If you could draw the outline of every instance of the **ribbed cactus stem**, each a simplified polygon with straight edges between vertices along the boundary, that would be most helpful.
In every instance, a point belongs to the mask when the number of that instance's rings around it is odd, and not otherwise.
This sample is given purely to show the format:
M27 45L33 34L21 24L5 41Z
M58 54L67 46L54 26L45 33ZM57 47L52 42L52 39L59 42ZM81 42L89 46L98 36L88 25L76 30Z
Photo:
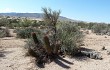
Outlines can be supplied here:
M39 42L35 32L32 33L32 37L33 39L35 44L39 44Z
M50 45L49 38L46 36L44 36L44 38L45 48L48 54L51 54L52 50L51 46Z
M54 50L55 55L56 54L60 53L57 51L59 51L61 46L59 45L61 45L61 41L59 39L56 43L55 49Z
M58 54L58 49L59 51L60 45L58 44L56 44L56 46L54 50L54 53L57 54Z

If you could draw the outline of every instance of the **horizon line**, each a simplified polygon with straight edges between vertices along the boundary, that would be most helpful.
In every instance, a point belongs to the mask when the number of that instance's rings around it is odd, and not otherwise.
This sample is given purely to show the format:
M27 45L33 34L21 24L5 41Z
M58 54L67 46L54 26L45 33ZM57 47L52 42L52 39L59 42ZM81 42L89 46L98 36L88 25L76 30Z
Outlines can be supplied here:
M67 17L61 15L61 17L65 17L65 18L77 21L89 23L101 23L110 24L110 22L105 22L95 21L91 21L79 20ZM38 13L36 12L0 12L1 13L5 13L3 14L8 13ZM42 13L38 12L40 13L37 14L44 14Z

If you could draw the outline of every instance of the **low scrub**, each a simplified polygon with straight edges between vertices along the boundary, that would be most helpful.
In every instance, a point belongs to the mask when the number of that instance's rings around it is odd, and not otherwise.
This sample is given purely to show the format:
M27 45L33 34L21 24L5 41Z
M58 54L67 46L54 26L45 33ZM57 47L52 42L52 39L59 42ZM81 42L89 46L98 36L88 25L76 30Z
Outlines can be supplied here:
M37 33L34 32L33 34L33 32L31 33L32 37L28 40L26 45L25 47L27 50L27 54L37 58L37 63L40 64L47 62L49 62L54 59L58 57L57 56L66 54L69 55L73 56L77 51L82 42L83 38L83 34L81 33L79 28L75 25L66 23L63 24L63 23L59 24L58 23L57 30L56 39L57 41L55 46L54 42L51 42L54 40L52 36L53 36L53 35L49 33L50 34L46 34L46 35L42 33L41 35Z
M10 35L11 37L10 32L8 28L0 28L0 38L6 37L10 37Z
M92 28L92 29L94 33L98 33L101 34L99 33L106 34L107 32L107 25L105 24L95 24Z
M41 29L40 34L30 30L29 31L25 30L18 36L20 36L24 38L30 36L32 36L32 39L31 40L27 42L27 46L26 47L28 50L28 54L36 58L37 58L37 64L44 64L45 62L49 62L53 60L54 59L59 57L59 55L63 55L65 54L73 56L77 51L77 48L81 45L83 38L83 34L81 33L79 28L78 25L76 25L72 23L60 23L60 21L57 25L57 20L60 14L60 11L56 12L58 11L52 11L51 9L43 8L42 9L44 13L44 20L47 24L42 27L38 28ZM27 33L27 34L25 33L26 31ZM28 36L25 36L26 35Z
M21 28L23 29L18 29L14 31L17 33L17 38L25 38L23 39L27 38L30 38L31 37L31 33L34 32L39 32L39 31L33 28Z
M84 35L81 33L79 27L77 25L73 25L72 23L67 24L69 23L62 23L58 25L58 33L57 31L58 35L57 33L58 40L62 41L61 42L61 50L68 54L72 55L76 53L74 52L76 52L78 47L82 44L83 38Z

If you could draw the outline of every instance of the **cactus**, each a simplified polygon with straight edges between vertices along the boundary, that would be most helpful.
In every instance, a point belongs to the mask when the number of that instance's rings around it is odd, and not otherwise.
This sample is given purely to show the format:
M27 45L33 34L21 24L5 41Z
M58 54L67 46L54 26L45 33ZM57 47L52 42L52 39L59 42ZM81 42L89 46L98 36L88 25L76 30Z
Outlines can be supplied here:
M60 44L56 44L56 46L54 50L54 53L57 54L59 53L58 50L59 52Z
M39 57L33 49L29 48L28 49L28 53L26 54L37 58L38 57Z
M32 35L32 37L34 41L34 43L38 45L39 43L39 41L38 40L35 32L33 32Z
M44 46L48 54L51 54L52 53L52 49L50 45L49 38L46 36L44 36L44 40L45 46Z

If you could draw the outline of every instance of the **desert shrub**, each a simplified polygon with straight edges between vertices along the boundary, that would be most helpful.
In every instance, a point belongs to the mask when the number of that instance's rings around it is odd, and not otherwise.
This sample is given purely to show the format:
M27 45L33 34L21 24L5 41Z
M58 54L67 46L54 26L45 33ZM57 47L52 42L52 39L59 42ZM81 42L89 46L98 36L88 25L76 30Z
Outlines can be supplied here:
M0 26L5 26L9 28L12 28L20 26L19 23L21 20L17 19L13 18L15 19L7 17L6 17L2 18L0 20Z
M56 58L61 54L63 55L65 53L69 55L71 55L75 54L75 51L76 53L78 49L81 44L83 39L83 35L80 31L80 28L78 27L79 26L72 23L58 23L57 25L57 20L59 16L60 12L61 11L56 12L58 11L52 11L51 9L43 8L44 14L44 22L48 24L44 24L43 28L41 25L41 28L39 28L41 33L38 33L31 31L32 38L31 40L27 42L27 46L26 47L28 48L28 52L31 56L38 57L37 60L38 65L40 62L41 64L52 60ZM25 32L27 31L23 31L23 33ZM26 33L24 36L27 35ZM23 35L22 32L21 35Z
M8 28L0 28L0 38L6 37L10 37L10 35L11 37L10 32Z
M36 60L37 64L42 64L52 60L58 57L56 56L59 55L59 54L56 55L54 52L55 49L58 51L57 49L61 50L59 51L64 52L68 54L72 55L76 52L78 47L79 47L82 40L81 40L83 36L82 37L82 33L80 33L79 29L71 24L72 25L68 25L63 24L59 25L61 27L59 28L58 26L57 40L61 41L60 44L61 44L61 48L60 49L59 48L56 49L55 46L50 44L50 43L49 39L50 41L52 37L43 36L42 35L43 39L41 38L40 34L37 33L36 43L34 39L36 38L34 36L28 40L26 45L25 48L27 51L27 55L29 55L34 57L38 60ZM67 27L67 28L64 27L68 26ZM60 46L56 46L58 47Z
M45 22L43 21L38 21L38 22L35 20L33 20L31 26L34 27L38 27L42 25L43 27L45 24Z
M0 21L0 26L7 26L9 22L7 18L1 18Z
M21 27L29 27L30 25L30 23L22 22L20 22L19 25Z
M15 28L13 32L14 33L15 33L19 32L20 28Z
M84 22L79 22L77 23L79 27L80 26L82 28L83 28L87 29L88 27L88 23Z
M31 25L32 27L36 27L40 26L37 22L33 22Z
M74 25L71 23L67 24L69 23L62 23L58 25L58 27L57 32L58 30L57 35L59 41L60 39L61 43L61 50L68 54L72 54L73 55L78 47L81 45L83 38L83 34L81 33L79 28L77 27L79 26Z
M108 29L106 28L108 27L107 24L100 24L102 23L93 25L92 30L94 33L101 34L106 34Z
M54 59L58 57L58 55L63 55L65 53L68 55L72 55L72 56L79 51L78 50L78 49L82 42L83 38L83 34L81 33L79 28L77 27L79 26L73 25L71 22L70 24L66 23L61 23L57 25L56 39L57 43L56 41L56 47L55 45L53 41L54 41L54 32L47 29L41 30L40 32L42 33L35 33L35 32L31 34L32 36L27 42L25 48L26 50L27 48L27 55L33 56L33 57L37 58L37 64L42 64L46 62L52 61ZM46 32L51 31L48 33Z
M14 23L10 22L12 23L8 24L8 26L10 29L14 29L15 27L19 27L21 25L18 23Z
M70 24L66 23L59 23L57 26L57 34L55 35L57 35L56 39L58 44L60 44L61 45L60 50L61 51L66 53L67 54L72 55L76 53L78 48L79 48L82 43L83 39L83 35L84 36L80 31L79 27L75 25L74 26L71 22ZM50 45L51 45L55 42L53 42L54 40L52 32L49 36L48 34ZM43 35L41 34L46 34L44 33L40 34L42 35L38 34L37 35L38 38L42 44L43 45L44 45L43 38L42 39ZM28 47L35 47L35 45L33 43L32 38L31 40L27 42ZM51 46L52 47L54 48L54 46Z
M88 29L92 29L93 27L96 23L91 22L89 23L88 24Z
M22 29L16 29L18 30L14 32L17 32L17 38L30 38L31 37L31 33L34 32L40 33L40 31L33 28L26 28Z

